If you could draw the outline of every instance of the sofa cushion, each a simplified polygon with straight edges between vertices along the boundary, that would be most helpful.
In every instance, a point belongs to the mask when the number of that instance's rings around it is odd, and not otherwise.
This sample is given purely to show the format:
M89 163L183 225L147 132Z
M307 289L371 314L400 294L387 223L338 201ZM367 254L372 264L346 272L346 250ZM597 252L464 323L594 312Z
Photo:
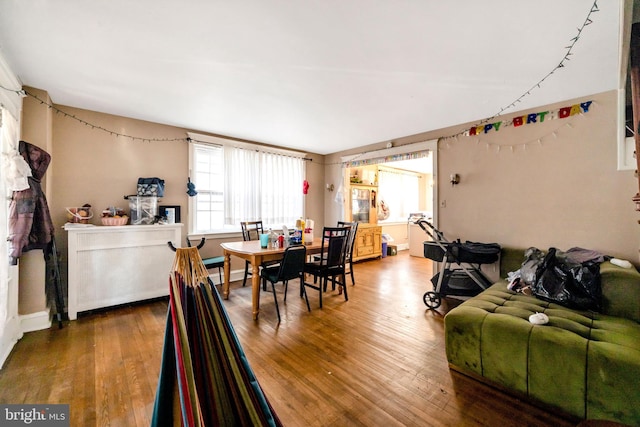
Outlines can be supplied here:
M585 414L586 409L585 405L587 361L586 357L589 340L581 335L559 327L537 326L531 325L530 337L528 345L528 355L527 380L529 396L539 401L554 404L562 402L563 410L572 414ZM545 312L555 321L555 316Z
M500 281L481 293L451 310L445 317L445 336L447 357L450 364L458 369L476 374L500 385L519 392L581 418L615 419L632 424L640 423L640 390L637 386L637 379L640 375L640 324L633 320L587 311L578 311L522 294L508 291L506 281ZM547 325L533 325L528 321L529 315L542 311L550 318Z
M616 420L629 425L640 425L640 391L638 385L638 378L640 378L640 351L628 349L621 351L619 345L606 342L592 342L589 349L587 364L588 368L587 377L588 392L586 398L587 418L595 419Z
M627 269L614 265L609 262L603 262L600 268L601 280L603 299L602 303L603 307L603 313L613 316L618 316L640 322L640 273L634 268Z
M526 249L519 248L515 248L506 246L502 246L500 258L500 277L506 278L509 272L513 272L519 270L525 258L524 254Z

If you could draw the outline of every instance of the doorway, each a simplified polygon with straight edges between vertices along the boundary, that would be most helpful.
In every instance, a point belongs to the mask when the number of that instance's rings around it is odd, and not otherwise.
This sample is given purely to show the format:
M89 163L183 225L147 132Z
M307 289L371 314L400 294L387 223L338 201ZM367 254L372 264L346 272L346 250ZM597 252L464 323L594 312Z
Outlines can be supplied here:
M422 242L430 238L418 225L411 225L410 216L422 215L437 227L437 139L353 156L353 160L347 158L347 165L344 169L345 186L359 185L361 180L374 188L377 197L376 202L375 218L369 221L382 227L383 236L391 240L390 244L395 245L399 251L410 249L410 239L417 248L413 250L415 256L422 256ZM350 221L348 209L344 217Z

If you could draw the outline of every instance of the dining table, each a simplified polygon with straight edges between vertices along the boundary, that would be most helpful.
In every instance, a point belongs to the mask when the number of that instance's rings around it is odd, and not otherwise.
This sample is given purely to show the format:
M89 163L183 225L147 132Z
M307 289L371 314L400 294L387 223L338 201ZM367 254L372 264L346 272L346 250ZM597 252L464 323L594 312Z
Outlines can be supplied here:
M227 242L221 243L224 255L224 280L222 288L222 294L224 299L228 299L230 292L230 262L231 256L233 256L249 261L251 265L252 307L252 312L254 321L258 318L260 297L260 276L259 268L264 262L281 260L284 256L285 248L280 247L276 248L262 248L259 240L252 240L250 241L243 241ZM307 255L318 253L322 250L322 239L319 237L315 237L312 242L307 242L303 243L307 250Z

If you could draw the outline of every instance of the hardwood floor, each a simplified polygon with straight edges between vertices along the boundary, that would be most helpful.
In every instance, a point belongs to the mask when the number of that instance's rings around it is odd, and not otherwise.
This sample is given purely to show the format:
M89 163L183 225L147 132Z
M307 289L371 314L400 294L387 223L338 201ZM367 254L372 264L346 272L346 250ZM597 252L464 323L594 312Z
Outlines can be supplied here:
M310 291L311 313L307 312L297 281L290 283L286 304L282 303L282 291L278 295L282 319L278 326L272 294L262 291L260 318L253 322L251 314L251 290L237 282L232 284L231 294L225 305L249 361L264 391L285 426L569 426L575 424L448 369L444 351L443 317L449 304L456 305L456 301L446 301L437 312L428 311L422 301L422 294L431 288L432 265L428 259L411 257L403 250L398 256L355 264L356 286L348 286L349 302L335 291L324 293L323 309L318 309L318 294ZM70 403L71 426L148 426L155 396L167 307L166 300L82 315L62 328L28 333L18 342L0 374L0 403Z

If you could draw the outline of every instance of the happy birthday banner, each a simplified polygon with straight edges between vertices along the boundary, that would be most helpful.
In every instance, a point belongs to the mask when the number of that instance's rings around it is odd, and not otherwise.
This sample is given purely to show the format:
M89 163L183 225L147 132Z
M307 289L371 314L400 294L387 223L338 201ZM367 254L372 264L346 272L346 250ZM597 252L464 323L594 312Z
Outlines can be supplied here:
M553 120L562 119L579 114L583 114L588 112L593 101L587 101L585 102L565 107L554 110L528 114L521 116L515 117L511 120L506 121L502 121L476 126L469 129L463 133L466 136L486 134L492 131L498 132L501 128L513 126L516 127Z

